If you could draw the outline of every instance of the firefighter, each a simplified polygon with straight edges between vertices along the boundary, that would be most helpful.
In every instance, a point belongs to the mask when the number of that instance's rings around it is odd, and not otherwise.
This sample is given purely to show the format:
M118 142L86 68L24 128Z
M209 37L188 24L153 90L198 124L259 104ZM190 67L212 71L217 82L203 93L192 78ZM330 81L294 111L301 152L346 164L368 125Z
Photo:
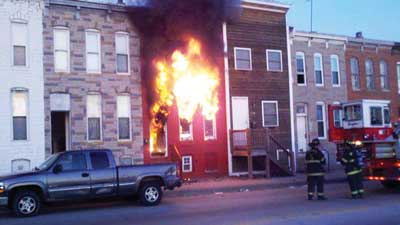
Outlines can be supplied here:
M362 159L360 159L361 153L358 152L356 148L361 143L353 142L346 142L344 146L344 151L343 156L341 160L343 166L344 166L351 192L351 195L352 199L363 198L364 191L363 186L363 179L362 174L361 163Z
M328 199L324 195L324 166L326 162L324 155L319 148L320 143L319 139L313 139L309 145L311 148L306 154L306 169L307 173L308 195L308 200L312 200L314 196L315 192L315 187L317 187L317 200L324 200Z

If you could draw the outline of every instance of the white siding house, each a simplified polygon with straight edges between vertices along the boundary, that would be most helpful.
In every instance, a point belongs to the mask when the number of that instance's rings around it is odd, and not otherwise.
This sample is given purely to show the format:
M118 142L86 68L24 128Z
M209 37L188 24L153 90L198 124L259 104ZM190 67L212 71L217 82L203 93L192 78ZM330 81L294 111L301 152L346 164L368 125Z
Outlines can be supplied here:
M0 77L1 77L0 88L0 174L15 173L30 170L43 161L45 156L44 141L44 106L43 53L43 24L42 15L44 4L42 0L17 1L7 0L0 0L0 28L1 32L0 45Z

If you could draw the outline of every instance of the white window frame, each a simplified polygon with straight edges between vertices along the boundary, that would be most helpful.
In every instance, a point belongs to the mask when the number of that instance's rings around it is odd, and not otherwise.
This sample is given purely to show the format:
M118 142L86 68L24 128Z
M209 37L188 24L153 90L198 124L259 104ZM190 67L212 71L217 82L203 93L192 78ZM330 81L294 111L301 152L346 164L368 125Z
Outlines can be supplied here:
M103 138L102 120L103 113L102 106L102 100L103 102L102 95L99 93L94 92L92 93L87 94L86 99L86 118L87 134L87 138L86 138L88 142L102 142ZM89 137L89 122L88 109L87 111L88 105L88 96L91 95L96 95L100 97L100 126L99 124L100 130L100 139L96 140L90 140Z
M266 128L271 127L279 127L279 110L278 101L274 100L275 101L268 100L264 100L261 102L262 116L262 126ZM267 125L267 126L265 125L264 110L264 103L271 103L275 104L276 110L276 117L277 121L276 125Z
M86 30L85 31L85 48L86 66L86 73L89 74L101 74L102 69L102 65L101 44L101 34L99 30L93 29L88 29ZM99 57L99 61L98 70L94 71L95 70L91 71L88 68L88 54L89 54L87 46L88 33L96 33L98 36L98 49L97 49Z
M182 156L182 172L184 173L188 173L193 172L193 163L192 156L186 155L184 156ZM185 167L185 165L188 165L185 163L185 159L188 159L189 160L189 164L188 164L190 167L190 169L186 170Z
M315 112L316 112L315 116L316 120L317 130L317 134L318 138L323 140L327 139L327 125L326 112L325 103L323 102L316 102ZM323 118L322 123L323 121L323 126L324 136L322 136L320 137L318 133L318 122L322 121L320 120L318 120L318 116L317 109L318 106L322 106L322 114Z
M10 93L10 99L11 119L11 135L10 135L12 143L13 142L28 142L30 139L30 124L29 120L30 118L29 112L30 114L29 106L30 108L30 98L29 89L25 88L11 88ZM14 116L13 103L13 98L14 92L18 92L16 91L21 91L26 93L27 97L26 108L26 139L22 140L15 140L14 137L14 129L13 120Z
M296 52L296 56L295 60L296 66L296 82L298 86L307 86L307 80L306 71L305 56L304 52ZM304 72L303 73L304 79L304 83L302 84L297 82L298 71L297 68L298 67L297 62L297 56L301 56L302 58L303 64L303 68Z
M319 87L323 87L324 85L324 75L323 62L323 58L321 53L315 53L313 57L314 69L314 79L315 79L314 81L316 86ZM321 84L317 83L316 70L315 63L315 59L317 56L320 60L321 68L320 67L321 71L321 79L322 83Z
M252 50L251 48L235 47L234 48L234 58L235 70L242 71L252 71ZM237 63L236 50L245 50L249 52L250 67L249 69L237 68Z
M380 79L379 79L380 81L381 89L385 91L386 91L390 90L389 83L388 69L388 65L386 61L382 59L382 60L379 61L379 71ZM387 82L387 87L384 87L385 82L382 82L382 78L385 77ZM383 72L381 67L382 64L385 65L385 69L386 69L385 73L381 73Z
M123 142L128 142L132 140L132 124L131 126L132 119L131 108L132 104L131 99L129 94L122 94L117 96L117 135L118 141ZM128 97L129 99L129 117L128 115L129 123L129 138L125 139L120 139L119 121L119 110L120 110L118 106L118 98L120 97Z
M370 106L369 107L369 122L371 127L381 127L385 126L385 122L384 107L382 106L372 105ZM372 124L372 118L371 114L372 112L372 108L377 108L381 109L379 110L381 115L382 123L380 124Z
M181 142L189 141L193 141L194 137L193 139L193 122L191 122L189 126L190 134L188 135L183 136L182 132L182 128L180 120L179 121L179 137Z
M368 91L372 91L376 90L375 81L374 66L374 62L371 58L367 58L364 63L365 67L366 84L366 87ZM367 70L367 65L370 61L371 65L371 68L372 72L370 75ZM369 87L368 78L369 77L373 78L372 79L372 88Z
M29 31L28 22L24 20L16 19L18 20L11 20L10 27L11 45L11 65L12 67L21 68L25 68L29 67L28 47L29 45ZM26 25L26 29L27 35L26 34L25 52L25 65L15 65L14 62L14 38L12 32L12 28L13 24L24 24Z
M391 126L391 114L390 107L386 106L384 106L383 109L382 114L383 112L383 125L386 126ZM389 114L389 123L387 123L385 122L386 118L385 114L385 110L388 110Z
M119 75L130 75L130 37L128 32L124 32L120 31L115 33L115 58L115 63L116 73ZM117 48L117 36L119 36L119 35L127 38L127 47L126 51L127 55L127 72L118 72L118 68L117 55L118 55Z
M331 74L332 86L335 87L340 87L341 85L341 80L340 67L339 56L337 55L331 55L330 58L331 70ZM333 79L334 81L333 76L333 72L337 72L338 74L338 84L334 84ZM337 71L333 71L332 63L332 59L335 59L336 61Z
M216 126L216 116L214 116L213 120L212 118L213 124L213 136L206 136L205 121L207 120L204 116L203 121L203 126L204 140L207 141L211 140L215 140L217 139Z
M397 78L398 88L398 94L400 94L400 61L396 63Z
M359 63L359 59L355 57L351 57L350 60L350 72L351 80L352 90L357 91L359 91L361 88L361 79ZM356 62L356 65L357 73L353 73L352 69L352 65L351 64L354 59L354 62ZM357 87L355 87L353 81L353 77L356 77L354 76L355 74L358 78L358 82L359 86Z
M266 52L266 57L267 71L274 72L282 72L283 70L282 52L282 50L271 49L267 49ZM268 53L270 52L275 53L279 53L280 55L280 69L278 70L273 70L269 68L269 60Z
M57 73L69 73L70 71L70 31L68 27L57 26L53 28L53 47L54 65L54 71ZM67 51L66 49L67 55L67 69L65 70L60 70L56 68L56 53L57 51L55 43L55 33L58 31L66 31L67 33ZM64 50L60 50L58 51L62 51Z

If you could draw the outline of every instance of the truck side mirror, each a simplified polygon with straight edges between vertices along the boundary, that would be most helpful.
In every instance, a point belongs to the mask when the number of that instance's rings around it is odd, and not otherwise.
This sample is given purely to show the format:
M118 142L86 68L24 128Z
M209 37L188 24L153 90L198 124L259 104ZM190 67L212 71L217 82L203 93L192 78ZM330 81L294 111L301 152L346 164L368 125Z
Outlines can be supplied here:
M63 168L64 167L60 164L56 165L53 169L53 173L57 174L61 172L62 172Z

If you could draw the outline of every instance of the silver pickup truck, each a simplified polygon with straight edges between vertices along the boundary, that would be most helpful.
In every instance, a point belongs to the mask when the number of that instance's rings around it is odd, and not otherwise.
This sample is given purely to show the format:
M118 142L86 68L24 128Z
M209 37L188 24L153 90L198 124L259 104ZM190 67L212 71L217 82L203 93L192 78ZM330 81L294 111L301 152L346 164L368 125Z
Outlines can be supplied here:
M5 206L12 210L16 216L22 217L37 215L43 203L62 201L94 199L106 197L129 196L137 195L142 205L149 206L158 205L162 198L162 188L171 190L181 185L181 180L177 175L177 164L166 164L145 165L137 166L116 166L114 158L110 150L79 150L77 151L69 151L62 153L53 155L49 158L32 172L0 177L0 206Z

